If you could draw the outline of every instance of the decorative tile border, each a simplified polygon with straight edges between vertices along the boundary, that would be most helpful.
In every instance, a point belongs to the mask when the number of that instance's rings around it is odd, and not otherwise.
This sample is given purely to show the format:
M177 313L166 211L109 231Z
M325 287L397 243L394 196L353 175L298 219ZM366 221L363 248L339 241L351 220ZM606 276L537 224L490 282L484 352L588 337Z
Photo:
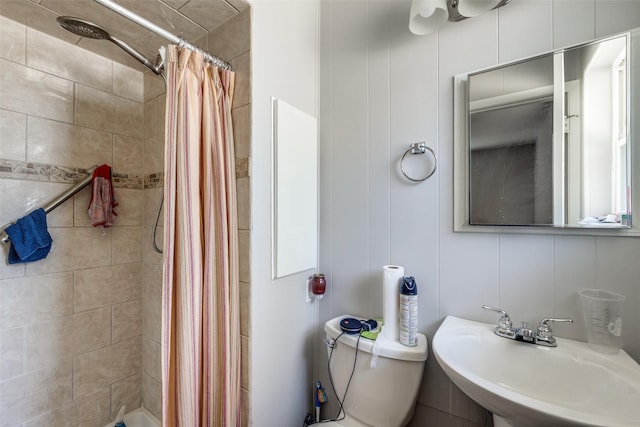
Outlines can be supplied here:
M0 178L35 181L45 182L66 183L73 184L85 178L90 172L86 169L17 161L0 159ZM145 188L143 184L144 177L137 175L120 174L114 172L112 175L114 188L141 189Z
M0 159L0 178L20 180L24 180L44 182L67 183L72 184L78 182L84 178L90 173L87 169L17 161L11 160ZM164 172L152 173L144 176L138 175L131 175L112 172L112 180L114 188L138 189L161 188L164 184ZM249 177L250 159L248 158L236 159L235 165L236 169L236 178Z
M236 174L236 178L242 178L249 177L250 165L250 158L237 158L235 162Z
M164 183L164 172L157 172L159 173L154 173L147 175L145 175L144 180L144 187L145 189L152 188L159 188L163 187Z

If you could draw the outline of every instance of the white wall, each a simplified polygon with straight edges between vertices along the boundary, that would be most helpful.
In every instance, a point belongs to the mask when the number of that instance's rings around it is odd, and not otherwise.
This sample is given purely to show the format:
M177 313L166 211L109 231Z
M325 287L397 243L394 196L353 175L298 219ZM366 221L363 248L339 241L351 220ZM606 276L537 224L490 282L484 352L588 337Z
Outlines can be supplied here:
M276 97L313 116L317 115L318 4L316 0L288 1L252 0L252 142L251 165L252 190L251 271L251 374L250 399L252 422L254 426L300 426L311 402L311 369L314 352L312 338L316 323L316 312L313 304L305 302L306 280L313 270L271 281L270 195L271 191L271 142L270 97Z
M536 323L545 316L569 316L579 321L572 325L558 324L554 328L558 336L586 340L585 331L580 321L578 289L595 287L619 291L628 297L625 313L625 349L638 361L640 356L640 277L640 239L606 237L475 234L453 233L452 76L640 26L640 1L587 0L514 0L502 9L458 23L448 23L437 33L421 37L408 33L409 1L326 0L321 2L320 123L321 127L320 269L327 275L328 293L320 303L320 323L345 312L370 317L381 315L381 266L390 263L403 265L407 274L416 276L420 293L420 331L431 337L446 314L494 323L496 316L481 309L482 303L502 307L517 321ZM459 417L480 425L487 423L486 414L451 385L430 354L413 425L459 425ZM436 151L439 161L437 173L424 183L413 185L400 177L398 160L412 142L425 141ZM326 351L318 349L319 371L325 373Z

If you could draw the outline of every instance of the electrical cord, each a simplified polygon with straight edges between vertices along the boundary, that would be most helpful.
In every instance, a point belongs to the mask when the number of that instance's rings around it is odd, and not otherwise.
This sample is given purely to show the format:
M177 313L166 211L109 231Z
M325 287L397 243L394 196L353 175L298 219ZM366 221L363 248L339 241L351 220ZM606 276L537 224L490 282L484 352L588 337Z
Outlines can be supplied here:
M358 335L355 351L354 360L351 373L348 380L343 397L340 399L333 380L333 376L331 370L331 362L335 346L340 338L346 333L342 332L338 337L332 340L334 342L330 345L331 349L327 365L328 369L330 383L334 394L339 404L339 411L335 418L322 420L318 423L334 422L343 420L346 415L344 412L344 403L346 400L350 385L354 375L356 367L358 356L359 345L361 337L360 332Z

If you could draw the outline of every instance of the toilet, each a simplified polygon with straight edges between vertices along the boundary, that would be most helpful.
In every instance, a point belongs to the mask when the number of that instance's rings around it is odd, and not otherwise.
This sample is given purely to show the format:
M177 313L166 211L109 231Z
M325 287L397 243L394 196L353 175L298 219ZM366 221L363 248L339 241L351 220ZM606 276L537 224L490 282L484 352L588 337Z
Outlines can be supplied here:
M359 334L341 334L340 321L345 318L358 318L357 316L343 315L327 321L324 328L327 342L334 344L327 346L330 359L330 367L336 392L342 399L353 369L353 373L344 405L344 419L321 424L325 426L338 427L402 427L408 424L413 415L427 355L427 340L425 335L418 333L417 346L408 348L399 342L380 338L374 350L376 342L362 337L358 340ZM336 396L327 390L328 397Z

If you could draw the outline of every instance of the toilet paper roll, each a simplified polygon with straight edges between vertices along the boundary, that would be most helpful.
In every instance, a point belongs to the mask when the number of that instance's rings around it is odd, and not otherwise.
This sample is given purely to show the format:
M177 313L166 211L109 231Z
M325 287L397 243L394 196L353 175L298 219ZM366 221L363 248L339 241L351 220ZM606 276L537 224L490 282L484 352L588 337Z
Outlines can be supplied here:
M404 268L401 266L391 265L383 266L383 325L381 333L384 338L391 340L399 341L399 292L400 282L404 274Z

